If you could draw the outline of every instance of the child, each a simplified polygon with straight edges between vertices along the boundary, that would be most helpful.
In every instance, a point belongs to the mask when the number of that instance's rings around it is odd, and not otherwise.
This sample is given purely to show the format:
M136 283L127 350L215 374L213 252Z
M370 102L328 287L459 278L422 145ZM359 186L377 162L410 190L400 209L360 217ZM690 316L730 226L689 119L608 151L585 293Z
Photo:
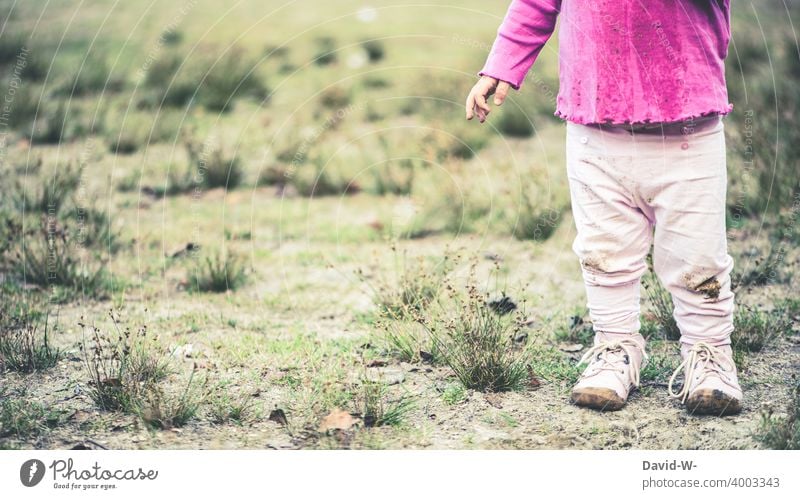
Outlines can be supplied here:
M722 116L730 112L724 76L724 64L729 42L729 0L596 0L513 0L485 65L466 102L466 118L484 121L490 109L486 99L493 94L495 105L501 105L510 88L519 89L528 70L555 29L557 15L561 15L559 39L559 91L556 114L567 121L567 171L577 235L572 246L580 260L595 339L581 361L589 363L572 392L573 403L601 410L617 410L624 406L630 390L638 385L641 366L646 357L644 339L639 332L640 278L647 269L646 257L653 243L654 270L673 297L675 319L681 332L681 363L669 383L669 394L680 399L691 413L726 415L740 412L742 396L730 345L734 300L729 277L734 262L727 252L725 228L726 162ZM682 389L676 393L672 386L681 370L685 376Z

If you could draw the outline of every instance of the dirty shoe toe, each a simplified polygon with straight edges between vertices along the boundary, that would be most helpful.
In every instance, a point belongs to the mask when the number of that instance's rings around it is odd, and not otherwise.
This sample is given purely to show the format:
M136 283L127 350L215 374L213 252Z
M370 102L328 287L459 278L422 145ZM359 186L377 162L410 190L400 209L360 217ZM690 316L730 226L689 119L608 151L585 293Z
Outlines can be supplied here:
M621 409L625 404L630 391L639 384L639 373L643 360L647 356L644 352L644 340L640 335L636 334L628 338L613 340L608 340L600 336L595 341L595 345L585 353L580 363L589 363L572 391L571 400L576 405L603 411L612 411Z
M603 411L613 411L621 409L625 404L626 400L615 391L609 388L595 387L575 387L572 392L571 399L573 403L580 406L587 407Z
M741 411L741 401L733 396L727 394L721 390L708 388L695 390L687 399L686 404L687 410L693 414L700 414L717 415L722 416L736 414Z
M683 361L673 374L669 383L669 392L671 396L682 399L689 414L723 416L737 414L742 410L742 391L738 382L735 364L732 359L732 351L729 345L715 346L702 342L689 346L683 346L682 351ZM684 374L684 381L682 389L676 393L673 389L673 385L677 376L682 370Z

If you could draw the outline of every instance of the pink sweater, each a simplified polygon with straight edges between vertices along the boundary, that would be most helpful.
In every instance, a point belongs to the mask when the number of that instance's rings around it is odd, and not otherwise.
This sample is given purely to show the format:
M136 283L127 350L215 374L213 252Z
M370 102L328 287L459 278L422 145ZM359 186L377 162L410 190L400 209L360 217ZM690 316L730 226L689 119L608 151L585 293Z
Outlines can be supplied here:
M554 30L559 12L561 16L559 39L559 74L560 86L555 114L569 121L585 124L596 123L652 123L680 121L716 113L723 114L730 112L724 74L724 63L730 37L729 0L513 0L503 21L485 66L479 73L509 82L516 90L520 87L528 71Z

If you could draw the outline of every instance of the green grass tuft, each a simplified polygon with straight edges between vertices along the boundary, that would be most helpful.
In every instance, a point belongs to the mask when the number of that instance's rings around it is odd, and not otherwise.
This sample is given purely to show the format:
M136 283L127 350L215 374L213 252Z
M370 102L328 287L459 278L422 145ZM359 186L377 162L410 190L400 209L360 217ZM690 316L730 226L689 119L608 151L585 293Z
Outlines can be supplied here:
M207 257L191 268L188 275L189 289L196 292L213 292L218 293L236 290L246 283L247 277L244 265L239 257L231 253L218 253L213 257Z
M523 328L516 314L498 315L487 306L488 295L481 294L473 284L468 286L464 297L455 297L453 306L435 316L427 315L420 318L420 322L432 337L444 364L451 368L461 383L467 388L485 392L498 392L523 389L528 378L529 358L525 351L514 347L513 340Z
M357 412L362 418L366 427L392 426L400 426L410 412L415 406L413 400L406 396L395 400L389 399L388 388L383 382L363 378L353 399Z
M61 351L50 343L50 331L52 327L48 315L41 319L32 316L28 313L12 316L7 310L1 310L0 315L0 371L5 370L27 373L53 368L58 362L61 356Z
M28 439L40 436L60 423L62 414L22 394L16 395L13 399L6 393L0 393L0 438L12 436L22 439Z
M759 428L755 436L762 443L769 448L779 450L800 450L800 385L795 381L791 389L790 398L787 408L787 412L785 416L777 416L770 411L763 414Z

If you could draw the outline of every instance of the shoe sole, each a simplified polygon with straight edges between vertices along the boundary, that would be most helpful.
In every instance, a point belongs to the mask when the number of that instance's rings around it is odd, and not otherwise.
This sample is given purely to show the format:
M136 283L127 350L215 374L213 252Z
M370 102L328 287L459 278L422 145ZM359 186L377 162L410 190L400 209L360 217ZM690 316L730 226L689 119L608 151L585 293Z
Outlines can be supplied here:
M590 408L602 411L615 411L621 409L625 404L625 400L618 395L614 390L606 388L581 388L573 390L571 397L572 402L576 405Z
M723 416L737 414L741 411L741 404L739 400L726 394L720 390L714 389L701 389L692 394L688 399L686 403L687 410L690 414Z

